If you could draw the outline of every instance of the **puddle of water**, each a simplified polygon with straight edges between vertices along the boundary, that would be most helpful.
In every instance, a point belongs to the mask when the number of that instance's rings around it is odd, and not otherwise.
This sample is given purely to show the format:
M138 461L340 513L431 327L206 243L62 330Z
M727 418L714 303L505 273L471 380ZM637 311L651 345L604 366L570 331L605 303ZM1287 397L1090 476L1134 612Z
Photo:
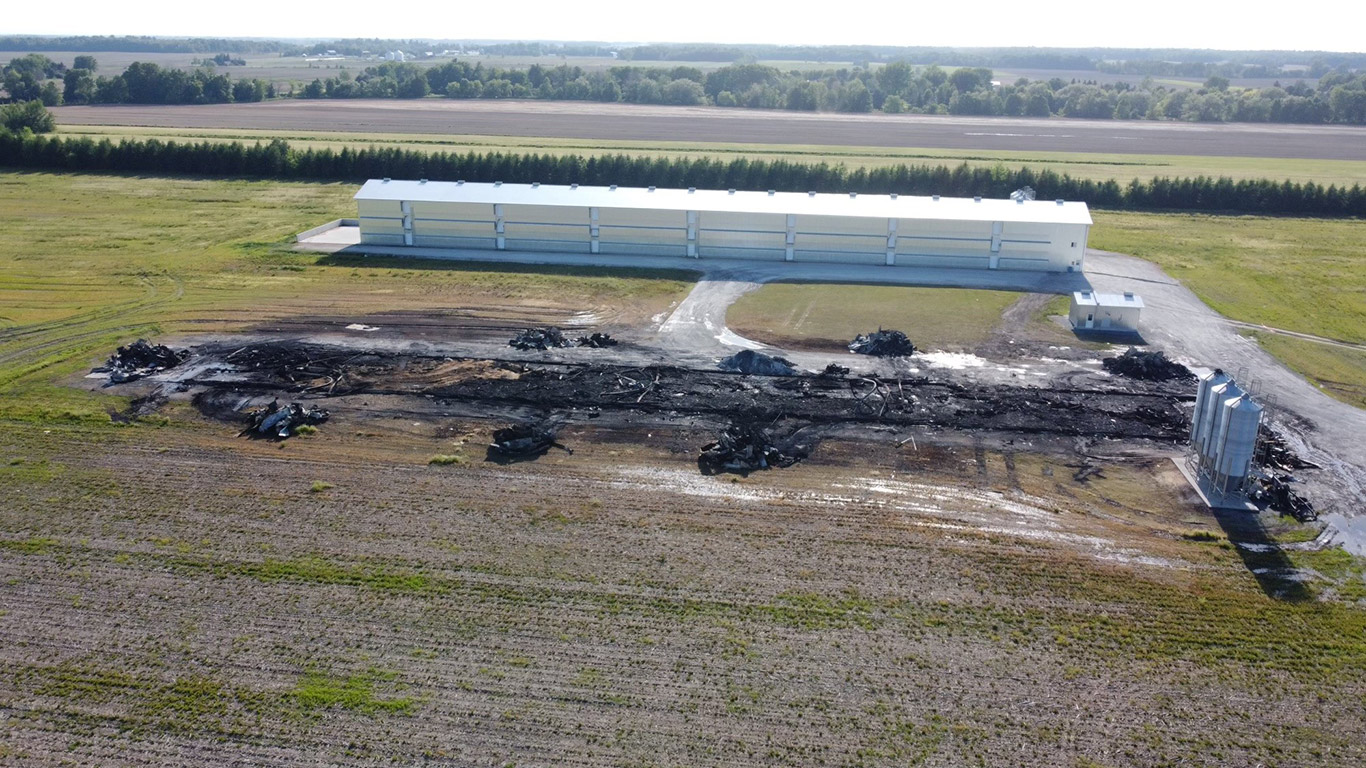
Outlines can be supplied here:
M916 358L924 361L931 366L956 370L984 367L987 363L983 358L967 353L943 352L917 353Z
M1347 517L1341 513L1335 512L1319 518L1328 525L1324 536L1320 536L1331 543L1340 543L1345 550L1354 555L1366 557L1366 517Z

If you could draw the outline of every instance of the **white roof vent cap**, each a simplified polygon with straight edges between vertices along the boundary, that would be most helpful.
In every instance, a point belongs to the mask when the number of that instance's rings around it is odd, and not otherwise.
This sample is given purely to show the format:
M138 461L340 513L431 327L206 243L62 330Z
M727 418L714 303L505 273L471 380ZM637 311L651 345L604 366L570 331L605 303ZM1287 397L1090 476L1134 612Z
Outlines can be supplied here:
M495 187L499 187L501 186L503 182L501 180L493 182Z
M1064 205L1064 200L1060 198L1055 201L1057 205L1061 206Z
M571 190L577 190L579 186L577 183L572 183L570 186Z
M689 194L692 194L696 192L696 188L694 187L689 187L688 190L687 190Z
M424 184L428 183L428 179L423 178L419 180L419 184Z
M850 199L858 197L856 192L850 192L849 195Z
M540 184L539 182L533 182L531 186L534 190L535 189L539 188Z
M979 203L982 201L982 197L980 195L974 197L974 202Z
M808 193L809 197L815 197L817 193L814 191L809 191Z
M384 177L382 180L382 183L389 183L392 179L388 177Z
M731 195L735 194L736 190L737 189L732 188L728 190L728 194L732 194Z
M653 193L656 189L656 187L652 185L648 187L648 191Z
M609 190L610 191L616 191L617 189L617 185L613 184L614 185L610 185Z
M932 195L932 200L935 201L939 201L941 196L937 194L933 194L935 195Z
M773 189L769 189L766 193L770 196L774 196L776 192L777 191Z
M895 200L897 199L897 193L891 193L890 195L890 199Z
M457 186L458 185L462 185L466 182L464 181L466 180L460 179L456 181Z

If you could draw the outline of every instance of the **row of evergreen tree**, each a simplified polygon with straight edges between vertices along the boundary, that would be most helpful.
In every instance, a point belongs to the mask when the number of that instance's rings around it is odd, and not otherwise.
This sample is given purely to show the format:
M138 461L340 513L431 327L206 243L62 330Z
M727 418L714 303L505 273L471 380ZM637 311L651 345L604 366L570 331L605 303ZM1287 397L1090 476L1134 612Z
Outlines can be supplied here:
M869 169L824 163L706 158L658 158L620 155L589 157L574 155L427 152L383 147L297 150L282 140L247 145L239 142L184 142L150 140L95 141L87 137L59 137L0 131L0 165L12 168L345 181L385 177L413 179L526 182L566 184L679 187L884 194L1006 197L1017 188L1032 187L1041 199L1074 199L1104 209L1161 210L1337 217L1366 217L1366 188L1270 180L1197 177L1101 182L1040 169L972 166L899 165Z

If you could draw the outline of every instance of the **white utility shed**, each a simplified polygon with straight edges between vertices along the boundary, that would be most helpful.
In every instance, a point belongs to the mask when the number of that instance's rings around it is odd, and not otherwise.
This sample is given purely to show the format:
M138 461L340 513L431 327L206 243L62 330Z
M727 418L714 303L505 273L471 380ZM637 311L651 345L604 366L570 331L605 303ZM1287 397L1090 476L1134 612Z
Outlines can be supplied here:
M1079 291L1073 293L1069 317L1072 326L1077 329L1086 329L1137 332L1143 303L1142 298L1131 292L1119 294L1097 293L1090 291Z
M1085 202L738 191L387 180L369 180L356 195L362 244L439 248L772 260L1052 271L1081 271L1091 219Z

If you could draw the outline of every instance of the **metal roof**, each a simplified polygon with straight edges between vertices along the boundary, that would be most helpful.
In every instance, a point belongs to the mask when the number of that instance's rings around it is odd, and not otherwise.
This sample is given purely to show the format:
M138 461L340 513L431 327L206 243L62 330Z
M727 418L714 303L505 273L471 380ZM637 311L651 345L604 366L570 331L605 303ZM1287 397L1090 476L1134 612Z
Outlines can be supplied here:
M1071 224L1090 225L1092 220L1085 202L1033 201L915 196L812 194L781 192L670 189L465 182L451 182L371 179L354 195L357 200L541 205L622 208L848 216L855 217Z
M1097 293L1090 291L1079 291L1073 293L1073 300L1076 305L1106 307L1127 307L1144 308L1144 303L1139 295L1129 292L1120 294L1108 293Z

